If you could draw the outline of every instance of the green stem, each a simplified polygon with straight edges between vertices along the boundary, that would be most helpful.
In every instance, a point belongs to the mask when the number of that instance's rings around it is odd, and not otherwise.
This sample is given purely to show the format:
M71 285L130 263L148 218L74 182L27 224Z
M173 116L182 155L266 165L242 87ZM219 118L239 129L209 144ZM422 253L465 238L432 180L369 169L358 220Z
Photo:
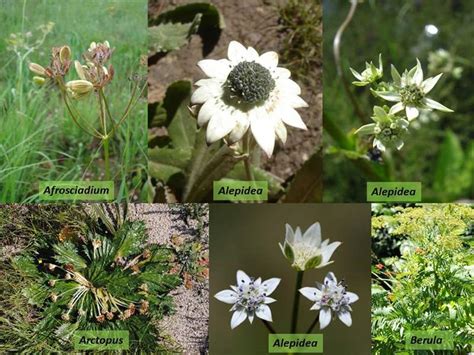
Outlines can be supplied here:
M293 309L292 316L291 329L290 333L295 333L296 331L298 318L299 308L299 304L300 294L299 289L301 289L302 283L303 281L304 271L298 271L296 281L294 295Z
M308 329L306 333L306 334L310 334L315 326L318 324L319 320L319 312L316 317L315 318L315 319Z
M276 332L272 326L268 321L262 319L263 324L265 325L269 332L269 333L273 334L277 333Z
M103 139L104 160L105 166L105 180L110 180L110 174L109 155L109 137Z
M248 154L244 160L245 169L248 182L249 181L255 181L255 179L252 168L251 157L251 147L252 143L251 141L252 137L250 133L248 132L244 135L243 142L243 150L244 154Z

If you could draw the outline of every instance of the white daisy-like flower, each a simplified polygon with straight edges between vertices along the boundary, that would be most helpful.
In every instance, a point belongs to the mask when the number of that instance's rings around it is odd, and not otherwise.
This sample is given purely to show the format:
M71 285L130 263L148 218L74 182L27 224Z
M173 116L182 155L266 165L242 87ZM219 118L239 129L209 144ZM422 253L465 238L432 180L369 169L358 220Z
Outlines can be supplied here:
M413 120L419 116L419 109L436 110L447 112L454 112L440 103L425 96L434 88L434 87L442 75L442 73L434 77L423 80L423 70L420 62L417 58L417 65L409 71L405 70L401 77L394 65L391 70L392 78L397 89L394 91L374 91L376 95L388 101L397 102L390 110L389 114L395 114L404 110L409 121Z
M323 329L328 326L332 318L332 313L335 313L338 317L345 325L350 326L352 325L351 313L352 309L350 305L359 299L358 295L354 293L346 291L346 286L341 282L338 283L334 273L329 272L324 280L324 284L316 283L317 287L304 287L299 290L300 293L311 301L316 303L309 309L314 310L319 310L319 317L320 329Z
M225 137L229 144L240 141L249 128L259 146L265 151L268 156L272 155L276 137L285 143L287 138L287 132L285 124L291 126L302 129L307 129L305 124L296 109L309 106L300 96L301 88L290 78L291 72L287 69L278 67L278 54L272 51L259 55L253 47L246 48L238 42L231 41L228 48L228 59L213 60L207 59L199 61L198 65L208 78L195 82L198 87L191 97L192 104L201 105L198 115L198 122L199 126L207 125L206 137L208 143L212 143Z
M231 319L231 328L234 329L248 318L249 322L252 323L255 316L263 320L272 322L272 314L268 304L275 302L275 299L268 297L277 287L281 280L278 278L272 278L264 281L260 278L255 279L250 277L244 272L240 270L237 273L237 286L233 286L229 289L218 292L214 297L222 302L233 305L231 309L234 312Z
M321 268L332 263L330 259L332 255L341 242L334 242L329 244L329 239L322 241L320 223L314 223L302 234L301 230L298 226L294 232L292 228L289 224L286 224L286 234L284 243L279 245L285 257L292 263L292 267L300 271L317 268Z

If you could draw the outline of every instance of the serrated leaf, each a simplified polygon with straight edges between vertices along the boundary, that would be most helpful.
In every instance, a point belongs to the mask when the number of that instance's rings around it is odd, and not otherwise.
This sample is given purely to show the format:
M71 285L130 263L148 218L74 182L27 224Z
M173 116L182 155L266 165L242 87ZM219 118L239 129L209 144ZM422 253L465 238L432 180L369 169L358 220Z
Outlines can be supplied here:
M199 26L200 20L202 16L201 14L196 14L191 22L183 23L164 23L154 26L148 28L148 48L150 53L154 53L167 52L178 49L186 44L190 36L196 32Z
M28 299L28 303L32 305L39 306L41 307L46 299L49 297L49 292L47 287L43 285L35 283L34 283L24 289L23 291L23 295Z
M80 270L84 269L87 265L85 261L78 253L76 248L74 244L69 242L67 242L60 244L54 244L53 249L56 254L54 258L58 263L63 265L65 264L69 264L73 265L75 270Z
M183 202L200 202L209 194L213 187L213 181L219 180L227 175L235 165L245 158L245 155L240 155L226 145L219 142L214 143L208 147L205 136L205 130L201 129L198 133L195 142L191 163L186 172L188 178L183 196Z
M116 250L115 254L114 259L121 258L125 258L129 256L140 252L142 246L145 242L146 237L145 228L143 221L135 221L133 222L126 222L122 227L116 234L113 242Z
M296 173L290 184L287 192L282 201L286 203L317 202L322 202L322 158L319 152L317 152L310 157Z
M151 18L150 25L154 25L162 23L166 23L170 22L175 23L191 23L197 14L203 14L200 23L201 28L208 28L216 30L222 30L225 26L224 20L218 9L214 5L207 3L192 3L180 6L179 6L172 10L164 12L154 19Z
M28 277L35 278L39 277L39 273L37 267L34 262L32 257L30 256L24 255L20 255L15 257L12 259L12 264L14 268L18 270L21 274Z

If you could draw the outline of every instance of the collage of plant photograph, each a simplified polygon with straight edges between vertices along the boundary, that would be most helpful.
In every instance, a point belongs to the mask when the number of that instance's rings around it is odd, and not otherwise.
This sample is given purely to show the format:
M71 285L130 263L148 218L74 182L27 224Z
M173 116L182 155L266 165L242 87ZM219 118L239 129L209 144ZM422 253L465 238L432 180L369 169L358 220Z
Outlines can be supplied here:
M111 180L115 181L116 201L137 200L146 181L146 81L146 44L147 0L126 1L114 0L71 0L66 3L52 0L22 0L18 1L2 0L0 4L0 50L1 54L0 65L0 202L38 202L39 181ZM99 7L102 11L90 11ZM128 21L120 21L125 15Z
M366 202L366 181L421 181L423 188L423 202L449 202L474 198L474 126L472 122L474 103L471 93L473 89L472 37L474 33L474 2L467 0L446 1L442 0L424 1L362 1L329 0L324 2L324 152L324 202Z
M274 354L381 355L474 355L474 301L474 58L474 0L0 0L0 354L121 354L250 355Z
M131 352L177 352L202 353L208 346L208 256L208 232L209 218L207 205L190 205L172 206L147 204L125 205L64 205L7 205L0 207L1 258L0 269L0 351L11 353L54 353L71 351L73 333L77 330L128 330Z
M322 197L321 169L322 107L321 67L322 59L322 9L319 3L299 0L284 1L240 0L214 0L208 3L185 1L174 2L175 6L166 6L164 1L151 1L149 7L149 75L148 79L149 127L149 202L200 202L212 200L213 181L268 181L269 202L320 202Z

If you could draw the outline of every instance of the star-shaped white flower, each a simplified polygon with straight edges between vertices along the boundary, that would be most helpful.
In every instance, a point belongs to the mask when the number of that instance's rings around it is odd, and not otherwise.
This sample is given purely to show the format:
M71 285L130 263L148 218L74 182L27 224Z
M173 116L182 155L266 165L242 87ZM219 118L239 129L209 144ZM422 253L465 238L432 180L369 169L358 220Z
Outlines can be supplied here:
M374 91L375 94L388 101L397 102L390 110L389 114L395 114L404 110L409 121L413 120L419 116L419 109L437 110L447 112L454 112L440 103L425 96L434 88L434 87L442 75L442 73L434 77L423 80L423 72L420 61L417 58L417 65L409 71L405 71L401 76L393 65L391 70L392 78L397 89L394 91Z
M275 299L268 297L277 287L281 280L278 278L273 278L263 281L259 278L255 279L250 277L244 272L240 270L237 273L237 286L233 286L229 289L218 292L214 297L222 302L233 305L231 309L234 312L231 319L231 328L234 329L248 318L249 322L252 323L255 316L263 320L272 322L272 314L268 304L275 302Z
M338 283L334 273L329 272L324 280L324 284L316 283L317 287L304 287L299 290L300 293L311 301L316 303L309 309L314 310L319 310L319 317L320 329L323 329L328 326L331 321L334 312L345 325L350 326L352 325L351 313L352 309L350 305L358 300L360 298L354 293L346 291L346 287L340 282Z
M329 245L329 239L322 241L320 223L315 223L307 229L303 235L299 227L298 226L294 232L290 225L286 223L286 234L284 243L279 245L285 257L291 262L293 267L299 271L316 268L321 268L333 262L330 259L332 255L341 242L334 242Z
M287 132L285 124L291 126L302 129L307 129L296 109L309 106L300 96L302 89L290 78L291 72L287 69L278 67L278 53L271 51L260 55L251 47L246 48L238 42L231 41L228 48L228 59L213 60L209 59L201 60L198 65L208 78L199 80L196 84L198 88L191 97L192 104L201 105L198 114L198 122L199 126L207 125L206 137L209 144L224 138L230 144L241 140L249 127L258 145L265 151L268 156L272 155L276 137L285 143L287 138Z

